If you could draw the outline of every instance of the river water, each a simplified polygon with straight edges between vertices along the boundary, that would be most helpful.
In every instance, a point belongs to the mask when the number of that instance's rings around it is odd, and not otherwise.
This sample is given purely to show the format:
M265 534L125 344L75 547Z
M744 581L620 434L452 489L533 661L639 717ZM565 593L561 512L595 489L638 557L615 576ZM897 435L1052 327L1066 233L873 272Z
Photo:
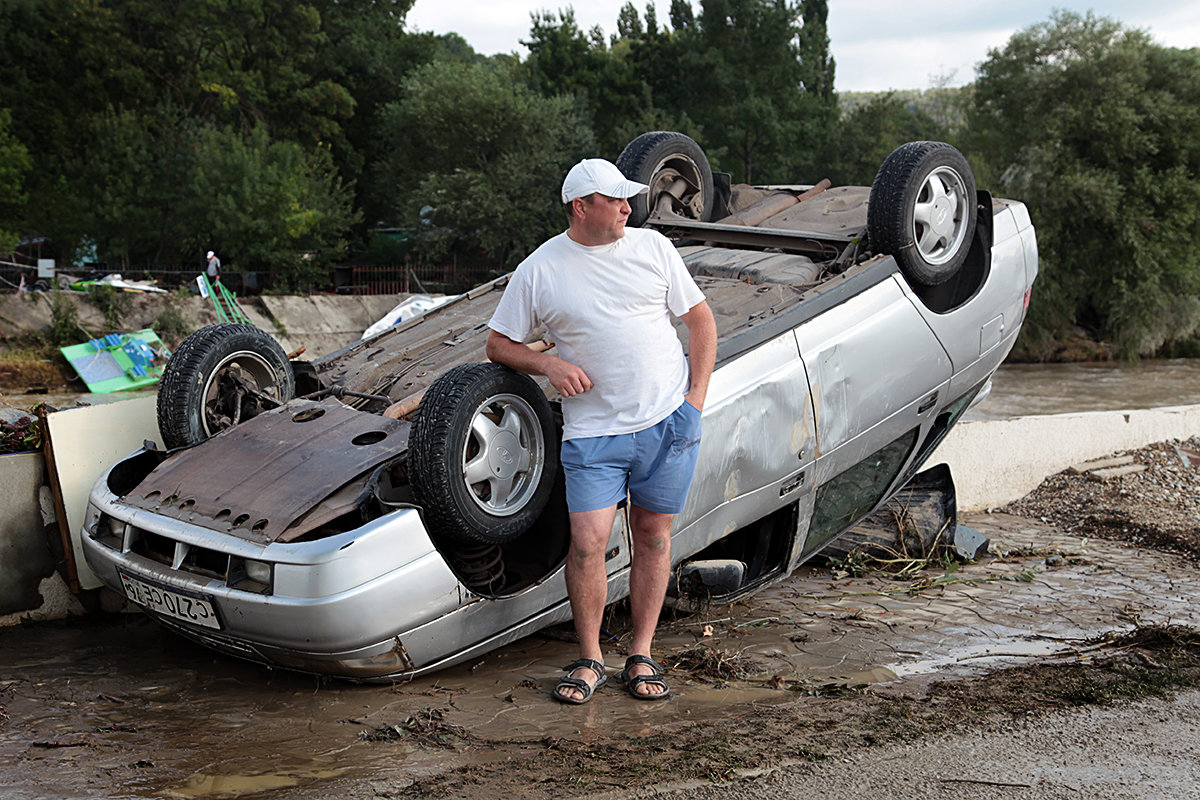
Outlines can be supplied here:
M1020 364L1002 365L995 376L991 395L965 415L966 420L993 420L1022 416L1110 410L1137 409L1200 404L1200 359L1174 359L1170 360L1147 360L1137 363Z

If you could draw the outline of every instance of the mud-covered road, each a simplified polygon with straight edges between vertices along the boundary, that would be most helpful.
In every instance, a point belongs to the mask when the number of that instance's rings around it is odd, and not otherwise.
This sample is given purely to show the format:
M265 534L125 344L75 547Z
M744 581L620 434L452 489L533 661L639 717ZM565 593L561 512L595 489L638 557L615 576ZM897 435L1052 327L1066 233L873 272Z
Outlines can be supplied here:
M144 616L0 629L0 798L273 798L670 796L721 797L839 797L835 786L866 786L866 776L895 774L894 792L873 790L871 796L1078 797L1197 796L1175 791L1198 782L1162 758L1200 751L1195 692L1172 703L1173 692L1200 683L1200 573L1191 555L1064 533L1065 524L997 513L965 516L961 521L991 538L991 555L971 565L931 567L898 580L875 572L859 578L816 564L748 602L664 621L656 655L667 664L675 696L665 703L637 702L613 680L587 706L565 707L547 697L562 666L574 657L568 628L530 637L472 663L399 686L362 686L275 671L216 655L158 628ZM1140 759L1146 775L1182 776L1149 795L1121 759L1096 758L1100 745L1158 716L1175 742ZM1091 759L1088 769L1051 768L1006 777L987 760L1003 748L1040 747L1023 738L1044 726L1056 745ZM942 774L915 752L957 736L964 751L947 750ZM925 790L902 776L926 762ZM618 609L605 628L620 637L627 622ZM624 659L616 641L605 659L614 671ZM820 783L841 771L848 783Z

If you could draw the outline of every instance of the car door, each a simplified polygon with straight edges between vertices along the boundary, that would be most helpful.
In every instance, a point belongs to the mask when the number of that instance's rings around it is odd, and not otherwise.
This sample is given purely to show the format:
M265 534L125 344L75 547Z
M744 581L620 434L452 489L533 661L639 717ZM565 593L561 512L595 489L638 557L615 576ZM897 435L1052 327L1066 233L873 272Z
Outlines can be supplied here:
M678 517L672 547L673 560L682 560L727 535L800 498L815 451L815 423L806 370L790 330L722 364L712 376L703 414L703 431L697 467L685 509Z
M816 494L812 518L798 561L817 551L835 535L870 511L886 494L935 417L952 374L951 359L893 275L793 329L797 344L807 366L815 414L815 459L811 475Z

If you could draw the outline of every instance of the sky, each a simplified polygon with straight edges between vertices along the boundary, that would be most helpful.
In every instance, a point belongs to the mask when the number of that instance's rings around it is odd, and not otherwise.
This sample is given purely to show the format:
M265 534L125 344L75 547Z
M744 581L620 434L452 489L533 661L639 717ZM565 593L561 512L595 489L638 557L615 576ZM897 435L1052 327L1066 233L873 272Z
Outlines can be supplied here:
M1200 3L1195 0L1113 0L1088 3L1011 0L987 2L968 0L829 0L828 34L836 68L835 86L839 92L926 89L936 85L958 86L974 81L976 65L988 58L988 50L1002 48L1013 33L1050 19L1051 11L1058 8L1115 19L1129 29L1142 29L1161 45L1183 48L1200 47ZM626 0L417 0L407 17L408 30L459 33L478 53L528 53L519 40L529 37L530 13L574 8L578 25L585 31L599 24L607 38L616 32L617 13ZM669 21L670 0L632 0L641 13L653 1L660 23ZM701 0L692 0L693 9L699 9Z

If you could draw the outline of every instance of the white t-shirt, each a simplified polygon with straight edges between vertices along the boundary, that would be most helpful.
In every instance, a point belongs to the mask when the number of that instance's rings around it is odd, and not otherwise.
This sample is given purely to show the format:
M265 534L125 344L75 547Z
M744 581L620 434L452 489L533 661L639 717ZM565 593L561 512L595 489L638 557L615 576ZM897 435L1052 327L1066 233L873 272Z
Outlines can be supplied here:
M563 400L564 439L631 433L650 428L677 410L689 388L688 363L669 316L681 316L705 299L672 243L656 231L629 227L622 238L611 244L592 247L574 242L565 232L548 240L521 263L513 275L488 326L514 341L521 342L543 323L562 358L581 367L594 384L591 390Z

